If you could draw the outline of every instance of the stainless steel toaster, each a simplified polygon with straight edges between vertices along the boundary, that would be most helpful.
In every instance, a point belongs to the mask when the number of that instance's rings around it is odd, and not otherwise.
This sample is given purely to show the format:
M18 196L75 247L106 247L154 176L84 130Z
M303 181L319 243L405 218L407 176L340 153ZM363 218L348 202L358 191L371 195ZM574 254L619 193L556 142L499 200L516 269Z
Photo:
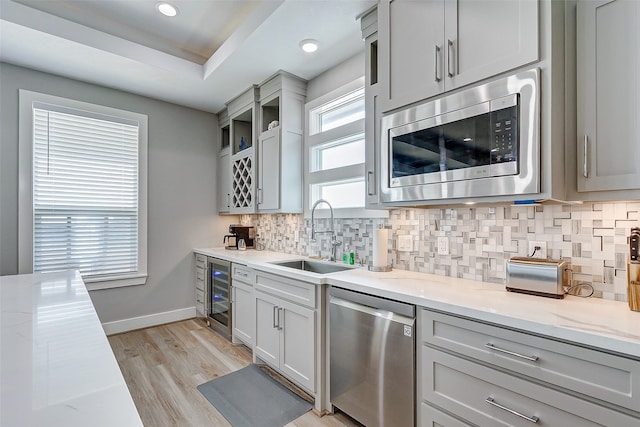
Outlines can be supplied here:
M562 299L565 293L564 287L569 286L570 276L570 270L567 261L521 257L513 257L507 262L506 271L506 287L507 291L517 292Z

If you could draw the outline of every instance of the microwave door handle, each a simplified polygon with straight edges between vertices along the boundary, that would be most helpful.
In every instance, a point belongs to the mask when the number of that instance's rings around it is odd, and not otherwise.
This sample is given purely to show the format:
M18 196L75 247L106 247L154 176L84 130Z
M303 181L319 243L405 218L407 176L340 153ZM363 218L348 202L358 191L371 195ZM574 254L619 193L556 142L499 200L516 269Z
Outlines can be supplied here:
M436 44L435 46L434 55L434 66L435 68L434 73L436 83L441 81L441 77L439 75L439 65L438 65L440 53L440 46Z

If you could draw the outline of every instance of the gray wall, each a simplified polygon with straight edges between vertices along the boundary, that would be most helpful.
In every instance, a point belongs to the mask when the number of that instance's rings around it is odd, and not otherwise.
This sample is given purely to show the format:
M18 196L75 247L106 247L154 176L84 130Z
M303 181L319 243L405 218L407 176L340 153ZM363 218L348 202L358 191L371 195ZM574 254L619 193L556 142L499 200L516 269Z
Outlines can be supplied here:
M306 103L328 93L352 81L365 75L365 56L363 52L352 57L323 73L308 82L306 97Z
M215 115L131 94L7 64L0 64L0 275L18 274L17 246L18 240L18 89L24 89L141 113L148 115L149 133L148 209L148 279L146 285L90 292L101 322L108 322L195 306L192 248L220 246L226 227L234 219L217 217L216 194L216 135L217 119Z

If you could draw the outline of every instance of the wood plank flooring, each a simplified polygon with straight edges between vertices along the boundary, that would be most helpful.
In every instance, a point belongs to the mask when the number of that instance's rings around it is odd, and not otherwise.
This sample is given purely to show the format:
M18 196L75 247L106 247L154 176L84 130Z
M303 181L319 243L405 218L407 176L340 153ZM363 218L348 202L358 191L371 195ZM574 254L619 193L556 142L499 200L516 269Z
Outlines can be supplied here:
M201 320L193 319L111 336L109 340L124 377L145 427L177 426L184 427L231 426L226 420L201 394L196 387L205 382L247 366L252 360L251 351L245 347L233 345L210 329ZM285 427L318 427L323 426L338 427L342 426L355 427L360 425L341 413L318 417L311 410Z

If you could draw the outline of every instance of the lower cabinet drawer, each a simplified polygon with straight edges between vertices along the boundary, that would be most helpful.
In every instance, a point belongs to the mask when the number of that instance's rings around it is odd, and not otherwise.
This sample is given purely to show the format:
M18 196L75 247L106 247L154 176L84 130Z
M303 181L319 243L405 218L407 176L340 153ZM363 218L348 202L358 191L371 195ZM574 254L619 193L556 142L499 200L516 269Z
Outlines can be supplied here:
M636 411L640 413L640 361L627 358L546 338L428 310L421 310L421 321L422 341L441 348L520 374Z
M471 427L471 425L463 422L431 406L424 403L420 404L420 412L421 420L420 427Z
M255 289L274 295L297 304L312 308L316 308L316 285L272 274L256 271Z
M198 289L196 289L196 313L197 317L204 317L205 313L205 301L204 292Z
M242 281L242 282L252 286L255 281L255 274L252 269L243 265L232 263L232 279L235 281Z
M423 345L421 351L422 373L423 371L421 398L478 426L530 426L534 423L546 426L579 427L608 426L629 426L638 425L638 419L613 410L488 367Z
M207 258L205 255L196 253L195 255L196 259L196 266L198 266L204 268L206 267Z
M204 291L205 281L205 271L204 269L197 266L196 267L196 278L195 285L196 283L196 288L201 290Z

